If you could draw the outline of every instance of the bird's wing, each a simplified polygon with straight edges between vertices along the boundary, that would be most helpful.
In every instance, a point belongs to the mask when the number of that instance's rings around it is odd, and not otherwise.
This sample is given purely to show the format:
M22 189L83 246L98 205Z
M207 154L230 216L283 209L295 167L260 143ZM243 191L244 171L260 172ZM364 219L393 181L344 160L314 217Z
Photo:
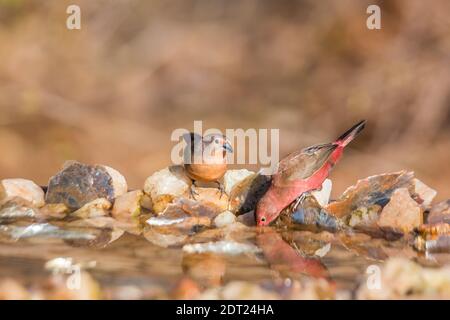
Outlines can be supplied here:
M185 148L184 149L183 155L184 161L185 164L189 164L193 162L194 160L194 155L199 153L199 151L201 155L202 145L202 136L198 134L191 132L190 133L184 134L183 137L187 144Z
M276 181L289 181L302 179L306 179L311 176L324 165L329 158L331 154L338 146L334 143L315 145L295 152L289 155L280 161L276 175L277 177Z

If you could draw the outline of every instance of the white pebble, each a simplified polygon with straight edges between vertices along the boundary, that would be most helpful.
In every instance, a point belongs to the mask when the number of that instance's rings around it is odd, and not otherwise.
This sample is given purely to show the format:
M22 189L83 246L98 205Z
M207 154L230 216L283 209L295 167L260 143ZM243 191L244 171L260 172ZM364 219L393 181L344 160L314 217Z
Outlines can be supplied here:
M221 228L231 224L235 222L236 221L236 217L232 212L228 211L225 211L221 213L214 219L214 224L217 228Z
M315 191L311 192L314 197L315 197L317 201L322 207L326 206L329 202L330 197L332 188L332 182L330 179L326 179L323 183L320 191Z

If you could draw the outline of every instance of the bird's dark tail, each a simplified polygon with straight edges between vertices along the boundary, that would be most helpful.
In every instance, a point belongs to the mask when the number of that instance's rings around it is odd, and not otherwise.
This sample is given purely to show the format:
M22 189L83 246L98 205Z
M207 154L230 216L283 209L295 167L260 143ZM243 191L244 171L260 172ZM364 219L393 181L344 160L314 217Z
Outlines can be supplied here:
M337 144L344 147L354 139L358 134L360 132L364 129L366 121L367 120L362 120L356 124L340 136L336 141Z

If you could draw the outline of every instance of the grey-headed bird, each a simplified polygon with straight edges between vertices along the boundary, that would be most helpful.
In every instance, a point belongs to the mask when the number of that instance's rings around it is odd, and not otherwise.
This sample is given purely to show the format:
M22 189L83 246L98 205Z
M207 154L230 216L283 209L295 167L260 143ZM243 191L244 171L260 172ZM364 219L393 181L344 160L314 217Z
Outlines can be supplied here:
M233 153L231 145L227 138L223 135L219 134L210 134L203 136L192 132L184 135L183 136L187 144L186 148L184 150L184 167L188 177L192 180L191 193L192 196L195 200L195 195L197 194L193 188L196 181L207 182L214 182L218 184L218 187L222 197L224 190L222 183L219 180L223 177L227 169L227 152Z

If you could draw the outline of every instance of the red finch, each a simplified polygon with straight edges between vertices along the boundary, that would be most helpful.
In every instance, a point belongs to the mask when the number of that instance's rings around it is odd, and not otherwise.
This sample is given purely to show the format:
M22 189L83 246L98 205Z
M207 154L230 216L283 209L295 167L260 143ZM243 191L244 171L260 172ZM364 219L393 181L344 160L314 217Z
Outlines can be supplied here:
M353 140L356 136L364 127L366 121L364 120L355 125L339 137L335 142L315 145L292 153L280 161L276 172L273 176L271 184L268 190L258 202L256 208L256 220L258 226L262 226L267 225L277 218L281 211L296 199L304 193L310 191L320 188L334 166L342 156L344 147Z

